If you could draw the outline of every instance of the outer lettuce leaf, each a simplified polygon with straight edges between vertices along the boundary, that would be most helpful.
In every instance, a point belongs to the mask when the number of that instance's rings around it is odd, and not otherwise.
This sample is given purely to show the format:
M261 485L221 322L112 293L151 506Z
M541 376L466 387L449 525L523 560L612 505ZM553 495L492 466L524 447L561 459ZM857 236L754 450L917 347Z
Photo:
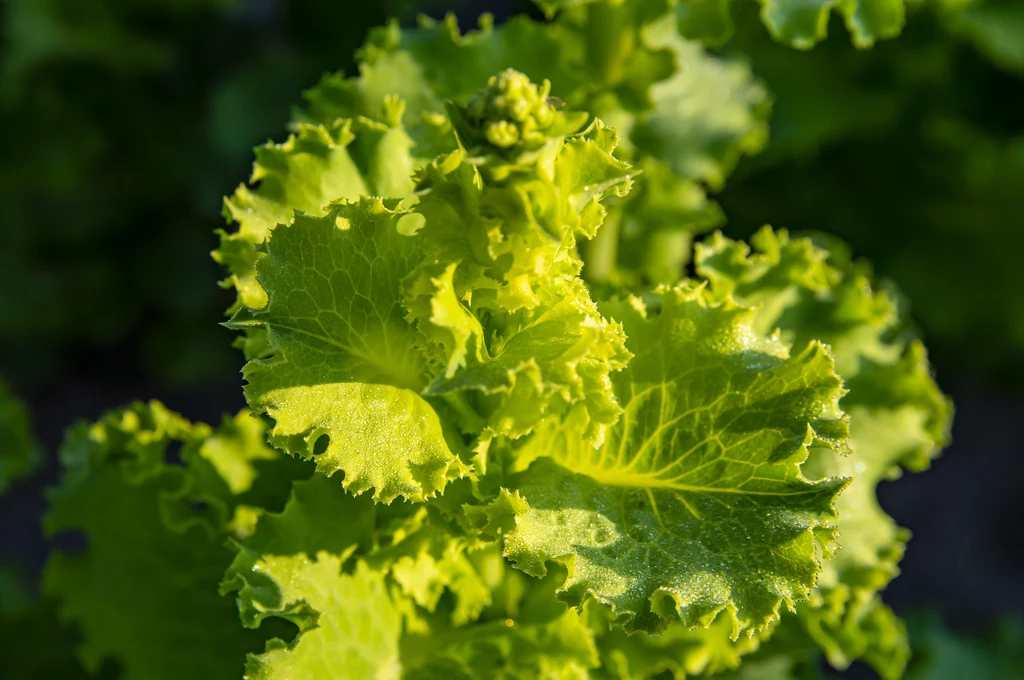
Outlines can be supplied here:
M224 485L226 489L217 489L212 492L224 496L240 496L250 491L257 483L260 473L259 467L262 462L277 461L281 455L266 443L267 424L262 420L253 416L248 410L242 410L233 417L225 415L219 428L203 439L196 452L197 456L193 461L193 471L200 478L199 487L206 487ZM208 462L213 469L209 471L200 464L200 460Z
M800 613L811 637L822 647L831 664L842 669L855 659L864 659L885 678L901 678L910 653L903 625L879 599L876 593L900 572L897 567L910 533L896 525L878 504L874 492L878 482L900 476L902 467L914 471L924 469L948 440L950 407L932 380L922 346L915 342L895 364L870 367L848 382L850 393L843 403L850 413L852 456L838 465L816 466L824 474L848 474L854 480L836 505L840 515L839 552L826 567L819 585L819 595L813 599L814 608L804 608Z
M226 678L238 676L246 652L259 646L260 636L239 629L233 604L217 595L217 584L232 555L222 544L229 530L230 510L238 501L228 489L226 480L214 486L208 473L211 466L198 452L212 433L206 425L192 425L155 402L148 405L139 404L111 413L95 425L80 425L71 431L61 453L66 472L60 486L51 493L52 508L43 521L47 533L83 532L88 543L83 551L73 555L57 549L51 556L44 575L43 588L47 595L59 598L61 616L79 624L85 640L78 653L87 671L96 672L105 658L112 657L124 668L124 678ZM171 443L180 443L185 466L165 463ZM237 471L244 467L245 451L231 465L235 472L235 488L240 488ZM230 430L217 433L223 447Z
M629 634L618 628L608 628L607 616L591 607L591 624L598 632L597 646L600 651L602 662L598 677L638 680L671 676L680 679L703 675L716 675L738 667L743 656L757 649L760 642L759 637L731 640L732 624L727 617L718 617L707 629L689 630L677 624L658 636L640 632Z
M100 677L105 679L115 677L110 666L98 675L87 673L79 662L74 650L79 638L73 628L61 622L52 603L40 601L30 593L29 587L14 564L0 562L0 653L4 660L4 676L21 680L48 680L52 678L75 680Z
M990 58L992 62L1004 69L1024 74L1024 11L1018 3L1005 1L968 0L967 2L939 2L938 5L948 5L948 11L942 12L942 19L951 32L961 35L971 42L981 52Z
M826 250L810 239L790 239L787 231L774 232L766 226L750 240L757 252L750 256L750 246L716 234L696 247L697 272L709 280L713 292L720 298L732 297L757 309L756 325L761 332L768 333L778 330L783 341L797 346L815 338L828 343L834 351L838 371L848 380L858 373L864 360L890 363L898 357L905 342L902 337L891 337L894 330L902 331L901 320L893 297L886 291L873 290L870 273L861 263L850 263L843 245L832 242L833 251Z
M800 607L800 618L811 638L822 647L833 666L844 667L855 659L865 659L885 678L899 677L910 655L902 625L878 599L877 592L898 574L897 564L909 535L880 508L874 495L878 482L899 476L901 468L921 471L948 441L951 407L932 379L924 349L918 341L908 341L904 318L891 294L873 290L870 272L863 264L852 262L842 245L826 240L827 249L809 239L790 239L786 232L763 229L754 239L755 251L717 235L697 247L697 271L708 278L716 294L759 305L757 326L763 333L777 328L783 339L800 344L808 335L829 342L835 353L837 367L849 391L840 403L851 418L850 445L854 453L847 457L815 456L803 469L809 477L847 476L853 481L836 503L839 519L838 552L826 565L811 603Z
M443 629L474 621L491 602L489 589L466 554L475 541L461 535L430 506L399 504L389 508L350 494L325 477L319 475L294 485L291 498L282 513L262 515L252 535L238 543L239 551L221 586L222 593L236 591L242 622L255 629L267 618L283 618L299 626L298 636L291 640L271 639L264 654L250 656L247 678L265 678L326 675L330 677L394 677L420 662L415 654L399 653L398 644L404 628L428 625L424 616ZM438 606L443 591L451 591L453 598Z
M487 621L472 630L458 631L450 638L440 638L445 646L445 653L408 672L409 679L424 680L442 677L463 680L515 680L526 677L548 680L578 680L592 677L590 670L597 662L592 635L574 612L563 612L560 616L544 621L527 620L523 625L515 621L510 625L504 620ZM425 639L418 642L425 647L431 644Z
M15 480L31 474L41 461L41 454L39 448L32 435L27 411L23 403L12 394L4 382L0 379L0 496L4 493Z
M323 552L311 557L266 557L254 568L254 577L270 579L279 584L278 601L265 604L260 616L279 616L299 625L299 636L290 646L272 640L264 654L250 657L244 677L251 680L303 677L326 677L342 679L376 678L386 680L402 678L398 647L401 624L400 613L389 597L382 575L359 562L351 575L342 573L342 558ZM250 596L245 587L241 597Z
M221 593L237 592L238 607L245 627L257 629L266 618L281 618L298 625L298 634L291 642L276 638L269 640L263 654L251 654L246 665L246 678L330 677L335 678L399 678L401 670L397 647L402 621L386 590L384 575L359 562L352 573L342 570L349 555L358 550L369 551L374 540L374 509L370 500L352 496L322 476L315 476L308 481L297 483L283 513L262 515L251 536L244 540L222 583Z
M673 56L675 70L671 77L652 84L649 91L653 109L638 121L630 136L639 150L669 164L678 176L704 183L713 190L720 190L742 155L754 154L761 150L767 141L770 98L763 84L754 78L748 66L741 62L710 57L698 43L681 38L670 21L662 20L644 28L644 38L651 49L668 50Z
M635 193L624 201L618 232L617 253L601 251L610 248L611 232L602 233L600 246L588 251L587 277L596 281L610 280L629 285L640 283L675 283L681 276L691 255L691 237L725 222L719 206L707 198L707 192L720 190L742 156L759 152L767 141L767 120L772 106L767 92L743 62L710 56L698 42L681 39L670 15L640 28L640 38L651 53L671 55L672 75L651 83L645 95L650 101L649 109L635 112L628 124L629 151L646 175ZM606 111L600 98L595 101L596 111L618 125L626 123L611 111Z
M831 0L817 0L805 3L794 0L767 0L762 3L761 17L775 39L800 49L808 49L825 38L829 16L834 7L842 14L854 44L860 48L871 47L877 40L895 37L902 30L905 18L905 8L902 0L858 0L854 2L838 3Z
M442 490L447 482L464 474L466 469L450 449L435 411L418 393L426 384L425 368L416 349L419 339L403 318L400 284L420 259L415 238L398 233L399 213L390 210L378 199L363 199L358 203L337 205L323 218L300 216L292 226L276 230L256 268L270 299L263 310L243 310L232 320L236 327L260 323L266 328L271 357L250 362L245 369L247 399L254 408L268 413L276 421L270 435L275 443L291 453L316 460L318 470L328 475L344 471L343 485L355 494L373 488L375 499L387 503L399 496L421 500ZM315 446L323 434L329 438L325 451L318 453Z
M859 48L871 47L877 40L895 37L902 31L905 15L904 0L858 0L842 3L832 0L812 0L806 3L795 0L761 0L761 19L775 40L799 49L809 49L824 39L831 12L835 10L841 14L855 44ZM732 0L648 0L634 3L649 11L674 6L684 34L708 40L710 44L720 44L731 34L733 27L730 11ZM559 10L569 10L586 6L596 13L604 4L615 5L609 0L535 0L550 18Z
M253 267L256 257L254 246L264 241L276 225L291 223L295 211L322 216L326 204L343 198L354 199L362 195L370 195L401 198L411 191L414 165L411 140L400 125L405 103L390 97L372 114L374 118L335 118L316 124L299 122L294 133L282 144L269 143L256 149L256 159L250 181L255 187L240 186L232 197L225 200L224 217L239 224L238 230L230 234L221 231L221 247L212 254L218 262L227 267L231 275L224 283L239 290L239 305L259 309L266 304L266 294L256 281Z
M833 11L840 13L856 48L871 48L877 41L896 37L902 31L907 10L903 0L854 0L850 2L838 2L834 0L811 0L807 3L796 0L761 0L760 18L774 40L799 50L809 50L826 38L828 24ZM731 10L732 0L681 0L676 6L681 32L688 37L700 39L712 45L723 44L735 30Z
M410 632L403 641L403 661L409 665L408 677L421 679L443 677L479 680L495 678L510 680L526 677L553 680L573 680L592 677L599 664L594 631L580 614L567 608L554 597L555 579L529 583L523 575L510 567L497 550L482 550L471 556L478 572L491 590L492 602L472 626L452 627L435 623L428 629Z
M723 223L725 218L721 208L707 197L706 191L699 183L676 176L666 162L642 157L638 162L642 177L619 210L611 209L608 221L592 243L583 248L585 262L584 277L595 283L616 281L621 285L647 281L655 283L674 283L679 279L683 265L692 257L692 235L702 233Z
M674 619L689 627L706 626L723 610L728 610L734 636L762 630L777 618L779 605L807 598L819 571L819 539L828 546L836 518L833 503L846 480L807 481L798 469L812 445L844 450L848 425L836 403L843 392L826 349L813 342L792 359L782 344L753 331L753 310L712 302L702 288L685 286L659 289L658 310L635 298L606 305L604 311L623 323L634 360L613 378L625 414L596 447L581 440L572 420L540 430L521 448L522 467L537 458L513 483L530 507L516 514L515 527L505 538L505 554L527 573L544 575L548 559L559 561L569 570L560 596L576 606L591 598L610 604L630 628L655 631Z
M445 532L421 530L422 536L394 551L400 554L390 565L391 576L403 591L414 603L430 612L434 612L438 609L441 597L448 591L455 602L447 614L454 627L475 623L484 608L491 604L491 593L466 555L467 541L454 538Z
M379 516L376 550L364 558L373 568L387 572L399 591L406 599L407 631L421 632L442 628L472 625L492 602L492 587L475 558L482 549L497 555L497 551L464 526L460 503L471 498L468 484L463 482L448 490L440 501L417 506L409 513L408 508L398 508L398 514L389 517L382 510Z
M877 595L863 590L858 591L843 587L835 588L823 587L819 595L814 598L813 607L805 607L798 613L812 644L818 645L831 665L845 669L853 660L860 660L869 665L883 678L889 680L902 678L910 656L910 648L904 623Z

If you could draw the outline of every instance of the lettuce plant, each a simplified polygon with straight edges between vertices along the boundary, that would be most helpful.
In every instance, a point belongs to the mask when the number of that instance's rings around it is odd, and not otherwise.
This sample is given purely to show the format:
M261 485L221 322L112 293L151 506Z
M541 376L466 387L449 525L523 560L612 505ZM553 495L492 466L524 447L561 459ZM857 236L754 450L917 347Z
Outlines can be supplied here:
M42 585L84 634L79 658L90 672L112 657L131 678L255 678L500 678L813 677L820 655L838 669L863 659L887 679L901 676L909 654L904 627L878 594L894 576L908 536L876 503L875 484L926 467L948 439L950 404L938 389L900 298L836 240L764 228L747 244L715 234L691 246L696 215L715 212L705 194L761 133L764 99L748 72L679 37L677 13L648 15L647 2L568 9L559 24L518 22L461 37L451 22L404 33L394 25L372 36L357 78L326 77L310 94L287 142L258 148L253 181L225 202L232 228L215 253L238 296L225 325L237 331L249 408L214 428L188 422L157 403L136 404L71 430L61 454L65 472L45 521L49 533L85 532L85 549L53 552ZM618 51L610 62L592 52L598 38Z

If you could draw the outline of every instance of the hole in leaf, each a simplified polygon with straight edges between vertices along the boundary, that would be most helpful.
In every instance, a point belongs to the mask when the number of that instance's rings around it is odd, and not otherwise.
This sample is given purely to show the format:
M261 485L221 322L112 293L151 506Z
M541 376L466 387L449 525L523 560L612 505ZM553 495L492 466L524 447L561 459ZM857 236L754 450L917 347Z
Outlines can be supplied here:
M418 213L409 213L399 218L396 225L396 230L401 234L407 236L411 236L424 227L427 219L422 215Z
M78 529L72 529L59 532L52 538L53 548L66 555L72 556L82 554L87 550L89 543L88 536L85 531Z
M183 466L184 462L182 458L182 453L183 443L178 440L170 440L165 448L164 455L165 464L179 466Z
M300 632L299 628L296 624L281 617L275 616L271 616L263 620L259 627L260 633L270 639L277 639L289 644L295 640Z
M319 436L314 443L312 451L314 456L318 456L324 453L330 445L330 438L328 434L324 433Z

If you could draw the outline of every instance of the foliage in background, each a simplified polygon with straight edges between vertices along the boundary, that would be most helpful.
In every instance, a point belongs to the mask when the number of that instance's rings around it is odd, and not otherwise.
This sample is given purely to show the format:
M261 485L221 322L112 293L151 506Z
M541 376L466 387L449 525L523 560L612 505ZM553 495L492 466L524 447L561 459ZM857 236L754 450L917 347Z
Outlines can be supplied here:
M32 436L28 414L24 404L13 395L5 383L0 380L0 494L4 493L14 481L29 475L37 468L40 462L40 452Z
M914 642L915 655L907 675L908 680L953 680L957 678L972 677L997 678L1001 680L1021 680L1024 676L1024 625L1021 621L1008 619L1000 621L986 636L958 635L945 627L939 617L935 615L918 614L909 621L909 631Z
M916 3L900 38L881 42L869 51L858 51L835 39L806 54L786 49L767 40L750 16L740 15L736 32L723 49L744 55L775 97L771 141L763 153L742 166L721 197L733 233L744 236L766 222L838 234L892 279L914 303L915 312L944 375L975 381L979 375L1014 390L1024 369L1024 276L1014 264L1014 255L1024 244L1024 197L1018 189L1024 182L1024 127L1016 113L1024 104L1024 7L1018 2ZM989 351L971 350L983 342Z
M414 9L403 1L343 4L306 0L285 3L250 0L115 0L89 4L56 0L11 0L3 3L0 54L0 123L9 131L0 165L0 198L5 206L0 274L0 375L33 392L52 386L69 372L91 372L172 385L194 385L230 374L238 365L214 322L229 300L208 284L218 275L206 255L214 243L212 232L223 223L218 214L219 198L247 166L251 147L275 133L288 118L290 102L330 64L347 68L367 29L391 16L410 17Z
M25 680L33 678L59 677L74 680L87 677L75 657L74 647L78 640L74 630L60 623L52 603L41 601L23 566L14 560L0 560L0 651L5 661L5 676ZM29 423L26 406L0 382L0 498L8 493L13 486L38 472L42 456ZM112 677L107 673L103 677Z

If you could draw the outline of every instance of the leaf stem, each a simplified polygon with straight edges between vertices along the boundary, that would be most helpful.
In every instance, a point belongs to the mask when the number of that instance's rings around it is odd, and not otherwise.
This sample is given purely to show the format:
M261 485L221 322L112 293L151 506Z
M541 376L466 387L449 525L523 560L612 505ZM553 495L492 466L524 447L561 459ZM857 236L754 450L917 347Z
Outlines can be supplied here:
M483 427L485 423L483 419L477 412L475 408L470 404L465 391L454 391L439 395L445 403L457 413L462 418L464 427L473 432L479 432Z
M609 211L604 222L598 230L594 238L583 245L585 250L585 278L594 282L606 282L612 279L616 270L620 220L621 211Z

